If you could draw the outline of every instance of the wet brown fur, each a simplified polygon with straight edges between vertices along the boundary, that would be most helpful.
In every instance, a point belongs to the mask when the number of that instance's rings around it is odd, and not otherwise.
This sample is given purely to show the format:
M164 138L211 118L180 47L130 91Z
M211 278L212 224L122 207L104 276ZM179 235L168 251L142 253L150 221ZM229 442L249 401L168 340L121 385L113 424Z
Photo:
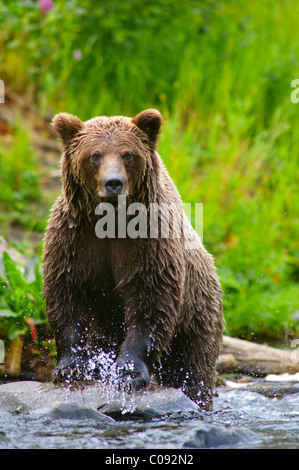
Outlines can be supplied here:
M176 188L155 149L162 116L155 110L148 110L131 119L122 117L98 117L84 123L74 116L59 114L52 123L62 139L64 150L61 164L63 187L62 193L53 207L44 243L44 294L46 298L48 317L56 339L59 360L68 355L71 348L79 344L113 348L119 356L132 358L135 363L145 364L150 374L154 372L164 385L180 387L204 408L211 409L214 384L215 366L222 338L223 322L221 299L222 294L211 255L206 251L190 224L187 235L197 245L190 250L185 248L185 238L130 238L98 239L95 234L95 206L105 199L101 190L105 164L115 164L126 180L125 191L128 203L141 202L149 209L150 202L171 204L174 212L183 214L182 202ZM97 167L91 163L90 157L96 150L104 157ZM126 150L135 156L129 165L122 162L120 157Z

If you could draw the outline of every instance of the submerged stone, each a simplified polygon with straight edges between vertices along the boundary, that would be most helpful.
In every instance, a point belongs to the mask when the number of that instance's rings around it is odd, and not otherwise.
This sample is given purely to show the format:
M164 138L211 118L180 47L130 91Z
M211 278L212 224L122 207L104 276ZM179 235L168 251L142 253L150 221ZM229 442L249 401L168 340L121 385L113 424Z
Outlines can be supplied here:
M177 389L154 385L144 390L127 396L125 403L121 403L119 397L103 406L100 411L114 417L119 417L131 415L147 418L169 414L174 415L181 414L185 415L191 413L198 412L200 407L190 399L181 391Z
M255 434L251 431L249 429L236 427L224 427L216 425L205 425L203 424L201 428L197 430L193 439L184 444L185 447L196 448L223 448L246 447L246 445L251 445L259 440Z
M106 424L113 423L114 421L112 418L99 412L93 408L75 402L57 401L52 406L48 406L36 409L30 415L40 418L48 417L52 419L65 419L78 420L89 419Z

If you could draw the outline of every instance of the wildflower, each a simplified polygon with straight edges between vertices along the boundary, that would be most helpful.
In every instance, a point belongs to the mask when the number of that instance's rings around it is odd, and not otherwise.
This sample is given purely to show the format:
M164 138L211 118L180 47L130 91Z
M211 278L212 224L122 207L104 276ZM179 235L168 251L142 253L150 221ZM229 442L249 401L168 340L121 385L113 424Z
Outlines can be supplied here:
M80 61L82 59L83 55L81 50L78 49L73 52L73 57L74 55L75 60Z
M54 6L52 1L50 0L39 0L38 2L40 10L43 15L46 15L53 7Z

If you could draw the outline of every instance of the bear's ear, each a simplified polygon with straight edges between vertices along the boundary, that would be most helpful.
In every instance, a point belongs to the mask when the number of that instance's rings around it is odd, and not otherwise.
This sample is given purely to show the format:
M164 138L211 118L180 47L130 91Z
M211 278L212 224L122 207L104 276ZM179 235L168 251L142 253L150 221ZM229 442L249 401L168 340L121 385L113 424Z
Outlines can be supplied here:
M52 123L53 126L58 133L64 145L67 145L83 127L84 123L77 117L73 115L66 113L60 113L53 118Z
M159 132L162 122L162 117L159 111L155 109L149 109L142 112L133 118L132 122L148 136L150 140L154 145L156 144Z

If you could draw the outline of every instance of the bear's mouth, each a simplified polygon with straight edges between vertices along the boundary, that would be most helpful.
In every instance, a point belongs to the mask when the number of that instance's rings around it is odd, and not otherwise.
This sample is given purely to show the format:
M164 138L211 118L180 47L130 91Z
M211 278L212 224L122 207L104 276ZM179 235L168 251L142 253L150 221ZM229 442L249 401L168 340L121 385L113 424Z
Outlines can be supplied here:
M101 191L99 191L98 194L100 201L101 202L112 203L110 204L117 205L119 201L118 197L119 199L120 195L123 199L129 195L127 191L126 191L119 193L104 193Z

